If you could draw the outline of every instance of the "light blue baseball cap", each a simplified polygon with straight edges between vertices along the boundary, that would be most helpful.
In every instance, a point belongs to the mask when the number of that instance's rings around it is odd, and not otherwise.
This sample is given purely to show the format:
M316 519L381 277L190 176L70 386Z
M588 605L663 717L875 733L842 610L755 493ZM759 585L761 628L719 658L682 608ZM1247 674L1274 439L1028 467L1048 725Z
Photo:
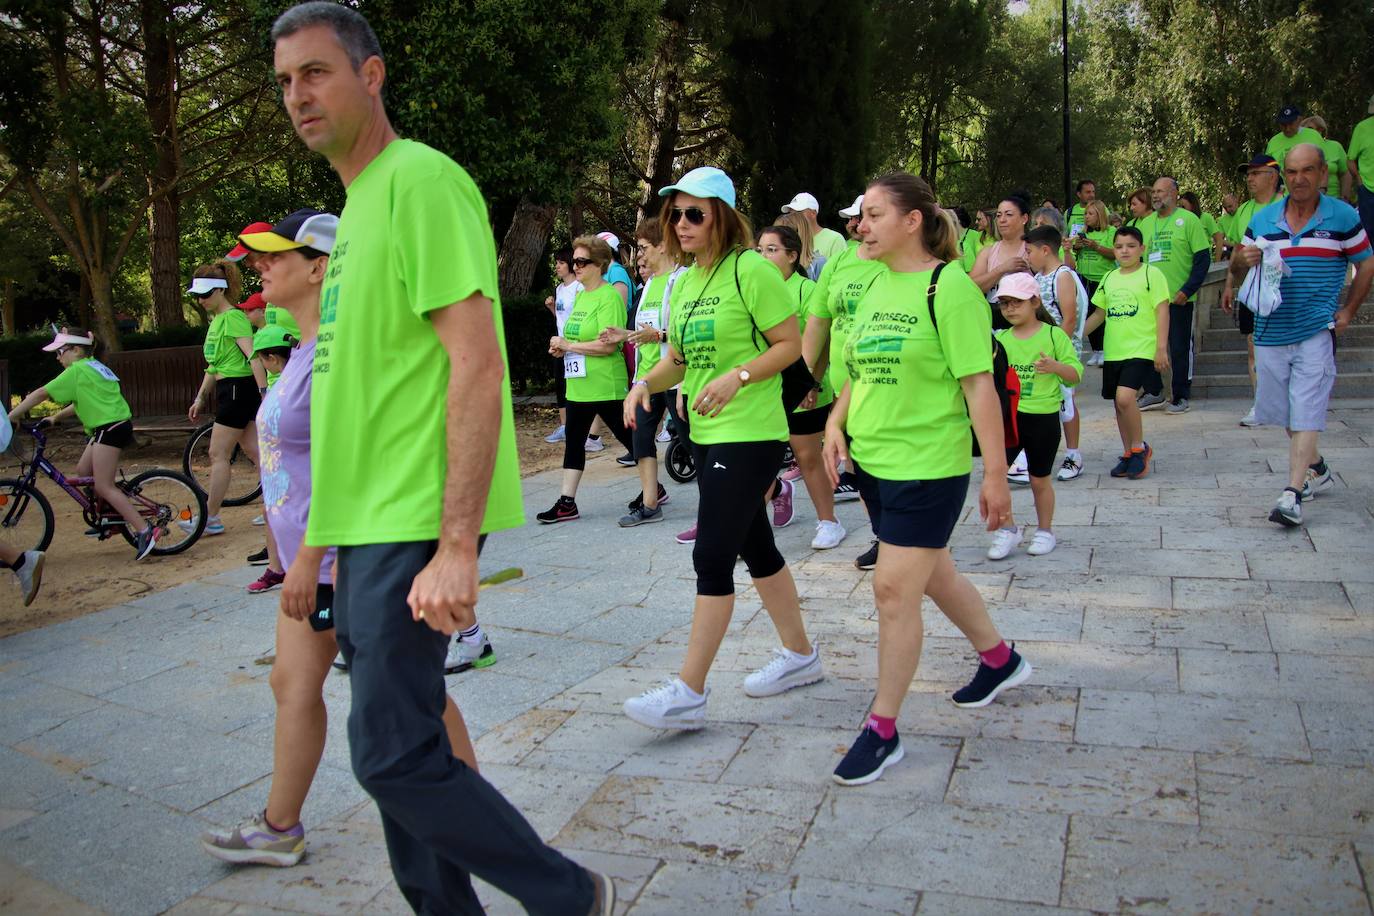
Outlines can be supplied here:
M736 202L736 192L732 181L726 173L716 167L700 167L690 171L681 177L677 183L661 189L658 194L665 197L679 191L701 198L718 198L734 209Z

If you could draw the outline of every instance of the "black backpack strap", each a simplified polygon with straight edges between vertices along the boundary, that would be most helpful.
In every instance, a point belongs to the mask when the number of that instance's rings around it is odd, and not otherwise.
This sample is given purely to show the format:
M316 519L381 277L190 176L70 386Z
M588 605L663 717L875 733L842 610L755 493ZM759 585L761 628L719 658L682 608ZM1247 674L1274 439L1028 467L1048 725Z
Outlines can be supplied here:
M932 273L930 284L927 291L927 306L930 319L932 325L938 336L938 321L936 317L934 309L939 277L945 266L945 262L942 262L937 265Z

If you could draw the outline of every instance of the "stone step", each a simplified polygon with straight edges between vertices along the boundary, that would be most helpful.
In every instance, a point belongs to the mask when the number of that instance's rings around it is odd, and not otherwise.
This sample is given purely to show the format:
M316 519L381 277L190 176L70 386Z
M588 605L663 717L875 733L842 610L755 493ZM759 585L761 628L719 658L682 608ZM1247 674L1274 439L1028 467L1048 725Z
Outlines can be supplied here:
M1242 372L1236 373L1203 375L1195 374L1193 381L1193 393L1195 398L1252 397L1252 390L1248 375ZM1374 370L1364 372L1338 373L1331 397L1374 397Z
M1210 375L1246 372L1247 354L1243 349L1229 350L1204 351L1196 355L1194 369L1196 375ZM1352 347L1340 346L1337 353L1338 372L1343 374L1374 371L1374 347Z
M1229 350L1245 350L1244 338L1235 326L1224 326L1205 331L1202 333L1201 349L1203 353ZM1357 325L1349 328L1341 335L1340 344L1342 348L1361 348L1374 347L1374 325Z

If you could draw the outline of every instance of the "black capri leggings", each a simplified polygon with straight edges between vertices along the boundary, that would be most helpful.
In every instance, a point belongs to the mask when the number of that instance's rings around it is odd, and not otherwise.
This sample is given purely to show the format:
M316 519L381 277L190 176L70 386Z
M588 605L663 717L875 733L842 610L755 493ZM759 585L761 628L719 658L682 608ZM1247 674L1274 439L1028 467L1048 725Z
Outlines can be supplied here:
M781 463L785 447L783 442L767 441L705 445L692 443L699 490L698 527L692 556L697 578L697 594L704 596L734 595L733 571L737 558L744 560L752 577L756 579L771 576L783 568L785 563L775 544L771 525L767 515L765 497Z
M618 400L592 402L569 401L566 406L564 469L585 470L585 443L595 418L599 416L618 441L628 450L632 450L633 444L623 421L623 402Z
M1104 343L1105 322L1088 335L1088 343L1094 351L1102 351ZM1100 311L1099 307L1090 303L1100 284L1100 281L1088 280L1084 277L1084 284L1090 307L1085 317L1090 317L1093 312Z
M666 404L666 392L650 395L650 407L648 411L636 406L636 425L632 433L633 446L632 450L633 456L636 461L646 458L657 458L656 434L658 425L663 416Z

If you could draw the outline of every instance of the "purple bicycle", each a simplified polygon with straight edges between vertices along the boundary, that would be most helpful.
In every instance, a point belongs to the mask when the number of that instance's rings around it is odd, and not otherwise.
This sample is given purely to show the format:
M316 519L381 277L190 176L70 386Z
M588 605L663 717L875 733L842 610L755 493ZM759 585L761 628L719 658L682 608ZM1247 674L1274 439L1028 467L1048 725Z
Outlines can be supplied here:
M118 532L133 546L138 533L130 531L124 519L96 495L91 477L65 477L44 455L46 439L40 427L25 425L20 429L34 438L35 446L32 456L22 455L13 443L10 448L22 460L19 478L0 478L0 535L21 550L47 550L55 532L55 518L51 504L35 484L38 473L45 475L79 504L90 533L103 541ZM169 555L183 552L198 540L205 529L207 510L205 497L183 473L156 467L125 480L122 471L116 483L129 498L139 515L158 528L158 538L152 554Z

